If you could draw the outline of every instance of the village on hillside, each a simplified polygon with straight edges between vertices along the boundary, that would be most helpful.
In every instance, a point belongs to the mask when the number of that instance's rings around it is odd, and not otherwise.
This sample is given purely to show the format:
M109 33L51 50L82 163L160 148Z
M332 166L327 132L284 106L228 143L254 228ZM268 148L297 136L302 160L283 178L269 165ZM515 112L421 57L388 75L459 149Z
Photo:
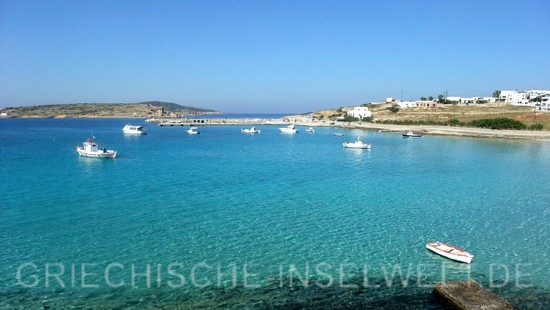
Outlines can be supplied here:
M549 129L550 125L550 109L550 90L536 90L522 91L498 90L493 92L493 97L465 97L440 95L436 98L432 97L423 97L415 101L405 101L389 97L384 100L366 103L356 106L327 109L286 117L287 121L292 121L301 123L322 122L368 122L394 124L404 124L456 126L468 126L468 123L484 119L511 119L522 123L528 128L535 130Z
M466 104L509 104L515 106L528 106L535 107L540 111L550 111L550 90L530 90L526 91L506 90L498 90L494 92L492 97L471 97L445 96L441 95L437 98L429 97L428 98L422 97L417 101L407 101L395 100L392 98L387 98L385 103L396 103L400 108L421 107L436 107L438 103L441 104L455 104L459 103Z

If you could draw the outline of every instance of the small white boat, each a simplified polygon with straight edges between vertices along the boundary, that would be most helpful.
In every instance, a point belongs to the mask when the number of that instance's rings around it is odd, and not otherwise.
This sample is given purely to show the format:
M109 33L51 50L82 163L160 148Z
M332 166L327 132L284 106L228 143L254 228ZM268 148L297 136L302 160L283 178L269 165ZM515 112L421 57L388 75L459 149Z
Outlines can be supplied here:
M467 263L471 262L474 256L462 249L439 241L429 242L426 244L426 248L438 254L447 258L461 262Z
M313 133L315 131L313 127L310 127L305 130L307 132Z
M143 126L137 126L129 124L128 124L124 126L122 130L124 134L131 134L140 135L147 134L147 132L144 128Z
M343 142L343 146L346 148L363 149L369 149L371 148L371 144L370 143L366 143L360 140L359 136L355 142Z
M344 134L342 133L333 133L334 136L344 136Z
M408 131L407 133L403 133L402 136L405 137L414 137L416 138L423 137L423 135L418 133L414 133L413 131Z
M197 127L192 127L190 128L186 131L186 132L191 135L195 135L201 133L199 132Z
M241 129L241 132L244 133L256 134L257 132L258 134L262 131L255 128L256 127L252 127L249 129Z
M83 146L77 145L76 149L80 156L86 157L101 158L115 158L118 152L114 150L108 150L105 148L100 148L96 142L91 138L90 138L83 142Z
M294 134L298 132L298 130L296 129L294 124L292 124L288 126L283 128L279 128L282 134L283 133L287 133Z

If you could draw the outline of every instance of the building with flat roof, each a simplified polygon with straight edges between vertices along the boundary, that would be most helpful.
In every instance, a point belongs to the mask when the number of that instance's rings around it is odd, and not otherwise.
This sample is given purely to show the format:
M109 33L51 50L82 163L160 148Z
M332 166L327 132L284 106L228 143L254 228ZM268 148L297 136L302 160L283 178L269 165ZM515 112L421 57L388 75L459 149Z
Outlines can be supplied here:
M351 110L347 112L347 115L353 117L361 119L363 118L372 117L372 113L373 112L369 111L368 107L360 106L356 107L355 107Z

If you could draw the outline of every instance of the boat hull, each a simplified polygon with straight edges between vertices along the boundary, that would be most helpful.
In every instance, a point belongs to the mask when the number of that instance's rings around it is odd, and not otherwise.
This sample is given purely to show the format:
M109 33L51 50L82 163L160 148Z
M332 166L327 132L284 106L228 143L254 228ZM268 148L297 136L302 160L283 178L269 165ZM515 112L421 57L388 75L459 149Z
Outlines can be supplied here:
M117 154L117 152L112 150L108 150L105 152L87 152L81 149L77 149L78 154L83 157L96 158L115 158Z
M260 130L255 130L245 129L241 129L242 134L243 133L254 134L259 134L260 132Z
M297 130L295 129L283 128L279 128L281 132L282 133L293 134L297 133Z
M132 135L144 135L148 133L145 131L137 131L127 130L123 130L124 135L125 134Z
M370 149L372 144L360 142L352 142L354 143L347 142L343 142L343 146L346 148L357 149Z
M423 134L417 133L412 132L414 131L409 131L405 133L402 133L402 136L406 138L418 138L423 137Z
M124 134L135 135L142 135L147 134L147 131L141 126L126 125L122 130Z
M470 264L474 256L469 253L457 247L441 242L429 242L426 244L426 248L431 251L444 257L460 262L466 263Z
M196 135L200 133L197 127L192 127L187 130L185 131L189 134L192 135Z

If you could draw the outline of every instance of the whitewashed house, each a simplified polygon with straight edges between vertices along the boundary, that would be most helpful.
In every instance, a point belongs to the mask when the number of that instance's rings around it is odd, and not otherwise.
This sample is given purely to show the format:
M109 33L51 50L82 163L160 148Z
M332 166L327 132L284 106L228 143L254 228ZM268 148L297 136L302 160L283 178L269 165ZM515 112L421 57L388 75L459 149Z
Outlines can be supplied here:
M412 108L417 107L417 102L415 101L401 101L396 103L401 107L399 108Z
M501 93L499 97L500 100L505 102L506 103L514 105L530 105L529 100L526 92L510 91L501 91Z
M356 107L355 106L352 110L348 111L347 110L347 115L353 117L361 119L363 118L372 117L372 113L373 112L369 111L368 107L360 106Z
M541 110L546 111L550 111L550 94L546 94L541 96L540 109Z
M504 102L508 102L512 97L515 92L516 94L516 91L512 91L502 90L500 93L499 98L498 96L499 101Z
M462 102L461 101L462 98L458 96L449 96L444 98L448 101Z
M460 99L460 103L477 103L484 99L481 97L470 97L468 98L464 97Z
M496 102L496 98L494 97L483 97L482 100L487 102L490 103L494 103Z

